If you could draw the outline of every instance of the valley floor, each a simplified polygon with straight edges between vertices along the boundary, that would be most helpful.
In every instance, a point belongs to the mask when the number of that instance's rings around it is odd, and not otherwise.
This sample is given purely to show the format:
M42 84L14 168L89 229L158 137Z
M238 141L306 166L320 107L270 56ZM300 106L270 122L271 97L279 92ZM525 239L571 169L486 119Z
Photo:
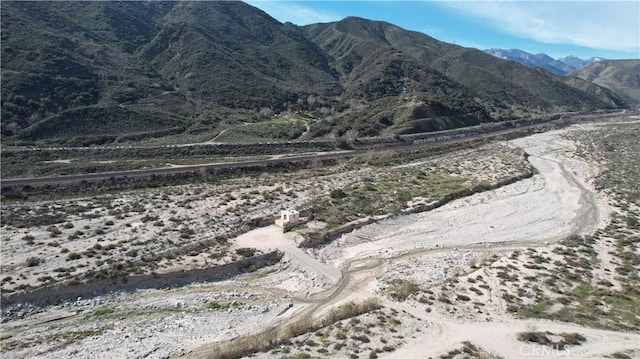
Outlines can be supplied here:
M318 249L302 249L295 245L303 239L296 231L285 233L273 226L256 229L230 240L230 250L250 247L266 252L277 248L285 254L278 264L225 280L162 290L151 289L125 293L113 293L51 306L31 316L2 323L2 353L7 356L61 358L197 357L222 356L241 342L219 343L277 328L292 327L300 318L323 319L342 306L374 301L376 305L362 314L331 322L298 335L278 339L278 344L266 347L254 357L429 358L557 358L640 358L640 297L637 267L632 265L640 253L639 244L640 228L630 218L638 218L638 206L597 180L605 172L617 169L613 159L588 154L603 128L615 127L622 132L638 134L638 120L632 119L625 124L579 125L509 141L506 147L524 150L537 172L533 177L493 190L471 195L428 212L395 216L361 227ZM404 166L427 166L419 161Z

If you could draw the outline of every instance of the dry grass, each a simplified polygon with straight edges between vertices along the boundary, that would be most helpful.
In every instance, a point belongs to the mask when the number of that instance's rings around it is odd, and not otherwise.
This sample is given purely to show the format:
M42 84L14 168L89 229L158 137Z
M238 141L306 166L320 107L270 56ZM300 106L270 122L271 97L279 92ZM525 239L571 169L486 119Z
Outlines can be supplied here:
M234 340L228 343L218 345L207 353L207 357L212 358L223 358L227 359L236 358L241 358L252 354L269 350L283 344L288 343L290 339L306 333L313 332L345 319L352 318L379 309L381 306L377 300L373 299L362 302L351 302L331 310L328 314L318 320L310 317L303 317L294 321L272 329L265 332Z

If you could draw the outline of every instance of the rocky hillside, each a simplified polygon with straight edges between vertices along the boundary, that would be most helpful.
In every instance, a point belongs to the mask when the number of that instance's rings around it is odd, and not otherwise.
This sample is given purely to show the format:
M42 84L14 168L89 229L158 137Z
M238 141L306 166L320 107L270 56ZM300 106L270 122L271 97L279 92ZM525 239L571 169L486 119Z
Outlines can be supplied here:
M1 2L2 77L2 138L4 143L36 145L58 143L73 145L140 142L173 143L212 140L285 140L334 136L365 136L452 128L545 112L620 107L626 104L610 91L576 78L566 79L493 57L480 51L443 43L420 33L408 31L388 23L352 18L334 23L301 27L280 23L262 11L241 2Z
M636 105L640 104L640 60L607 60L593 63L577 71L571 73L571 76L575 76L607 88L616 93L628 103Z
M568 80L539 69L531 69L518 63L498 59L479 50L444 43L418 32L408 31L388 23L351 17L335 23L310 25L304 28L307 35L333 58L331 65L338 72L345 91L351 98L368 99L367 106L376 110L373 115L367 111L354 112L346 116L349 124L366 122L370 126L372 116L392 125L394 131L413 132L481 123L485 121L501 120L537 112L585 109L600 107L614 107L623 105L622 101L611 93L587 82Z

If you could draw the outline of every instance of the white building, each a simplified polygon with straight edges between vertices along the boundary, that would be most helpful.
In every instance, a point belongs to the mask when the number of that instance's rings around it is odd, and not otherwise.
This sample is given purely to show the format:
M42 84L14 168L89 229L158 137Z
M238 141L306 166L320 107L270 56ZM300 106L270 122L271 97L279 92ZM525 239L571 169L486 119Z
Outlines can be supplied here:
M275 223L276 225L284 228L284 227L288 227L296 224L300 222L299 211L293 210L285 210L281 212L281 218L277 219L276 219Z

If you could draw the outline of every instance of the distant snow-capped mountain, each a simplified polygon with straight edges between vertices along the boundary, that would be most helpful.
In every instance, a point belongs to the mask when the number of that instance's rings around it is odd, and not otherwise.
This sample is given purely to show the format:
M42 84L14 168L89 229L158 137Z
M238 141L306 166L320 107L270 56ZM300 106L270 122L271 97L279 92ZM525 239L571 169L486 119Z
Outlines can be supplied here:
M489 49L484 51L489 54L507 60L518 62L526 66L542 68L556 74L564 75L581 68L593 62L604 60L604 59L594 57L587 59L583 59L573 56L568 56L557 59L555 59L543 53L533 54L521 50L515 49L504 50L502 49Z
M557 59L560 61L575 68L576 70L594 62L598 62L600 61L607 60L605 59L596 57L592 57L588 59L582 59L578 57L569 55L571 56L568 56Z

